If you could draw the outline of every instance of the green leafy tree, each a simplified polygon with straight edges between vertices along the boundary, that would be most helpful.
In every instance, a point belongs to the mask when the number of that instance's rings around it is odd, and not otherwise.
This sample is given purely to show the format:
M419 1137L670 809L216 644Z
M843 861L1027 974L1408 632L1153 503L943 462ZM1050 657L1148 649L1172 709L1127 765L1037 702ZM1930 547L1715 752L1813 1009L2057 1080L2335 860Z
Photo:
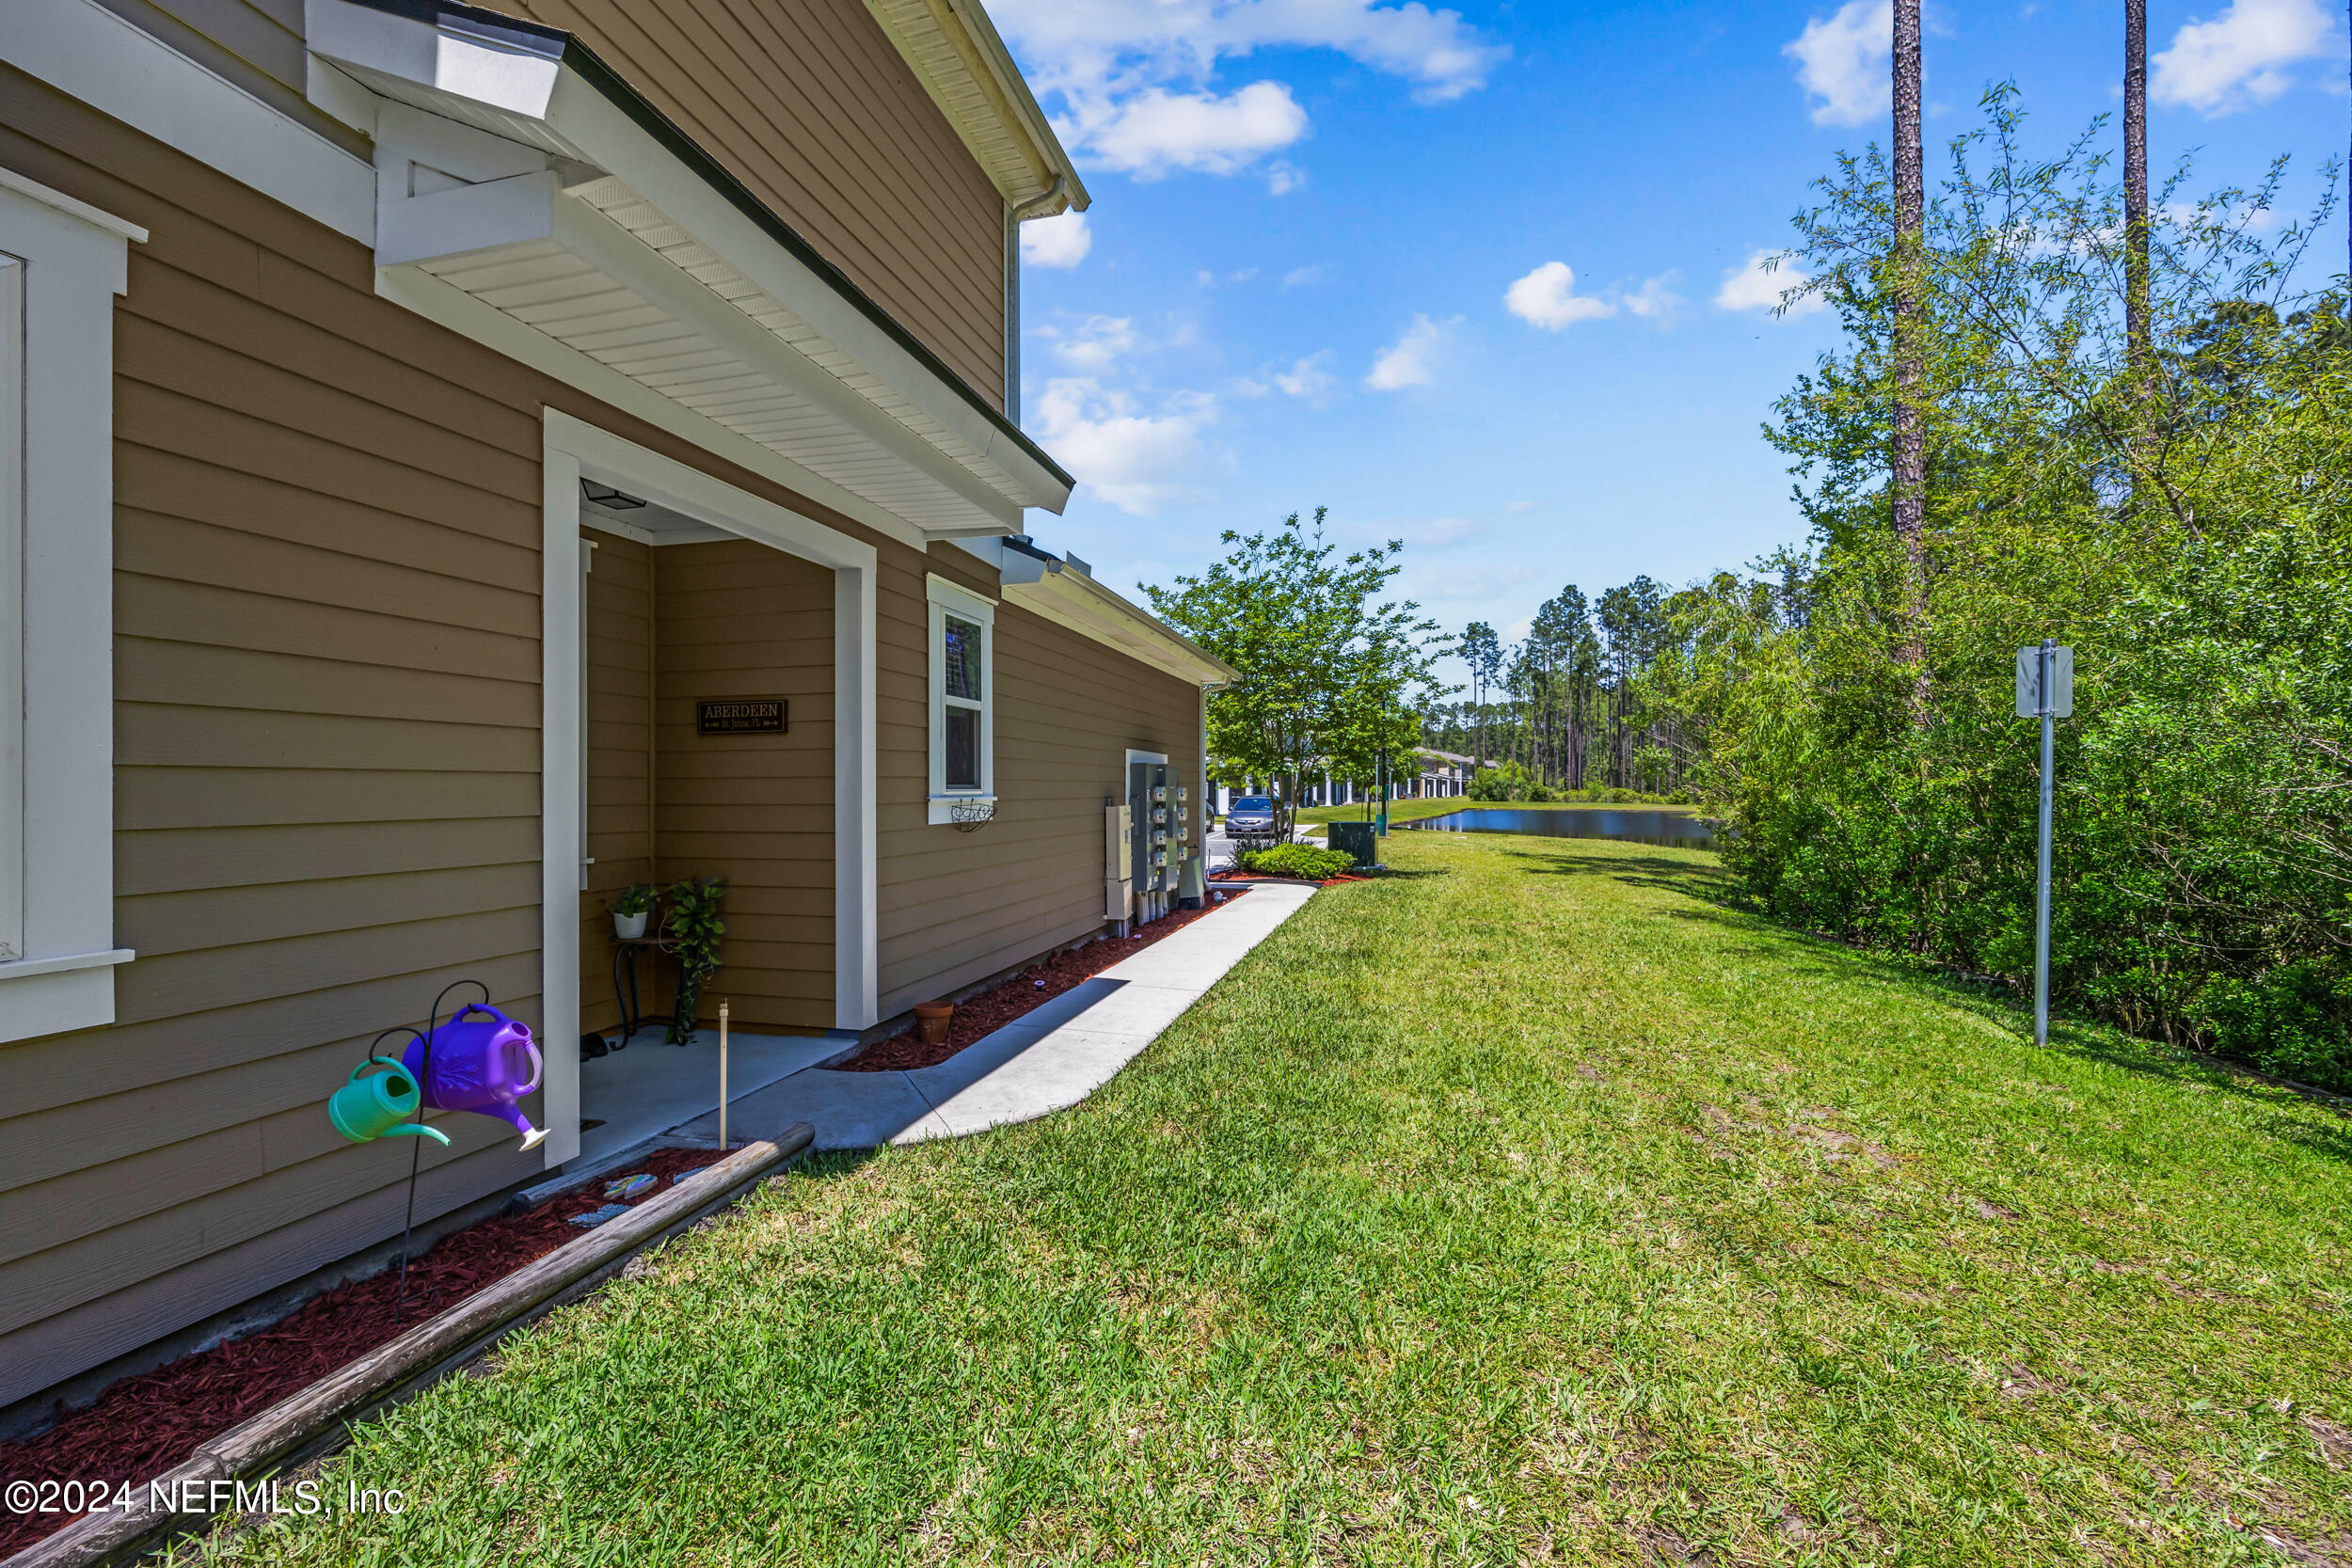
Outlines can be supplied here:
M1846 341L1780 402L1768 435L1790 457L1812 544L1666 599L1670 634L1638 689L1698 741L1697 779L1732 829L1723 853L1756 902L1781 920L2026 988L2032 976L2037 749L2011 707L2013 651L2051 635L2076 650L2076 714L2058 727L2052 980L2058 998L2152 1036L2231 1053L2302 1080L2352 1088L2352 372L2336 299L2296 293L2304 250L2333 211L2277 222L2278 165L2258 184L2186 200L2178 171L2134 224L2092 129L2055 158L2025 155L2011 92L1989 93L1983 129L1959 138L1925 221L1916 295L1931 619L1909 619L1910 544L1893 525L1894 304L1886 280L1888 175L1873 154L1845 160L1802 225L1804 270L1845 323Z
M1324 538L1325 508L1307 525L1295 513L1275 530L1246 535L1229 530L1219 536L1228 553L1199 576L1178 576L1171 587L1141 585L1155 613L1240 672L1240 679L1209 700L1209 747L1229 768L1277 782L1278 826L1285 835L1307 779L1324 772L1359 781L1373 776L1384 752L1393 759L1409 753L1421 736L1420 703L1438 689L1432 663L1447 648L1437 623L1421 616L1417 603L1384 597L1400 568L1401 540L1343 554Z

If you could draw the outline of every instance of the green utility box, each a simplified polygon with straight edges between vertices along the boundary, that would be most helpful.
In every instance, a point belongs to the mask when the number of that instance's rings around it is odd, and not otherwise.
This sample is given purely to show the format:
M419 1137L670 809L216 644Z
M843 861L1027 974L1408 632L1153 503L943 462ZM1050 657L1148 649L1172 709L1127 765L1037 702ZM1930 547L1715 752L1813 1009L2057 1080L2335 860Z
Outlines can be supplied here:
M1351 854L1359 869L1370 869L1377 863L1377 838L1374 823L1354 821L1350 822L1332 822L1327 829L1327 842L1331 849Z

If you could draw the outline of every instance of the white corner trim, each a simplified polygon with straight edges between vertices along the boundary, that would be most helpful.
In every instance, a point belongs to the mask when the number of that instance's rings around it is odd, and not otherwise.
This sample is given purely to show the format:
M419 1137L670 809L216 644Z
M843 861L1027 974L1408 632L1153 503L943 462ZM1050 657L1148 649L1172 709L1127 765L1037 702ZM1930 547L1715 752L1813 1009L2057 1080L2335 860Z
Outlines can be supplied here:
M0 186L54 208L133 243L146 243L150 232L143 228L21 175L0 166Z
M549 1031L555 1029L560 995L569 1026L548 1045L549 1115L577 1142L577 1066L580 925L578 900L580 733L575 541L580 525L579 483L583 476L615 485L737 537L750 539L832 569L834 579L834 1027L857 1030L878 1022L879 869L877 821L877 602L880 551L873 546L559 410L544 411L546 555L543 662L543 977ZM555 1066L559 1048L574 1053L560 1086Z
M542 959L540 1043L545 1065L543 1108L548 1134L542 1146L545 1166L552 1169L578 1155L580 1139L579 1043L580 1032L580 754L584 725L580 705L582 613L579 588L580 464L548 431L543 438L542 646Z
M920 552L927 546L926 534L914 525L836 483L691 410L415 267L377 268L375 293L448 328L775 483Z
M352 238L372 244L374 231L374 174L370 165L90 0L8 0L0 30L0 59Z
M835 999L835 1028L860 1031L879 1022L879 912L877 707L877 571L871 563L860 568L836 568L834 578Z

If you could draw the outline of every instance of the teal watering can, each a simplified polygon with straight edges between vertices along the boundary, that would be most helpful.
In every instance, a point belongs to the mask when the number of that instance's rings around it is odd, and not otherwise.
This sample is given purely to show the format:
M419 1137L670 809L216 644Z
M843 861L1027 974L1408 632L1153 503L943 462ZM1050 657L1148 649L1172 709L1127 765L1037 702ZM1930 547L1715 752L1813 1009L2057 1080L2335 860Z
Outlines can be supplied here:
M373 1054L355 1069L350 1080L331 1096L327 1109L330 1121L340 1134L358 1144L390 1135L416 1135L431 1138L446 1146L451 1142L442 1132L408 1119L419 1114L421 1097L415 1077L402 1061ZM389 1070L361 1076L378 1063Z

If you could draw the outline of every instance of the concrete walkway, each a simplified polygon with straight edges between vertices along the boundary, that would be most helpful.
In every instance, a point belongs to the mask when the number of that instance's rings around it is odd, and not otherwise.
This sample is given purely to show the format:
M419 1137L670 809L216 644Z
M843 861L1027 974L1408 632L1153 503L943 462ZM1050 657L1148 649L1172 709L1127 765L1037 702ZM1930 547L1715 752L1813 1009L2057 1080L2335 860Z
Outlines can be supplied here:
M862 1148L966 1134L1041 1117L1080 1102L1133 1059L1246 955L1300 908L1315 890L1299 885L1258 884L1248 894L1071 990L936 1066L909 1070L848 1072L812 1068L729 1102L729 1142L774 1136L796 1121L815 1126L818 1148ZM715 1112L677 1129L688 1143L716 1140Z

